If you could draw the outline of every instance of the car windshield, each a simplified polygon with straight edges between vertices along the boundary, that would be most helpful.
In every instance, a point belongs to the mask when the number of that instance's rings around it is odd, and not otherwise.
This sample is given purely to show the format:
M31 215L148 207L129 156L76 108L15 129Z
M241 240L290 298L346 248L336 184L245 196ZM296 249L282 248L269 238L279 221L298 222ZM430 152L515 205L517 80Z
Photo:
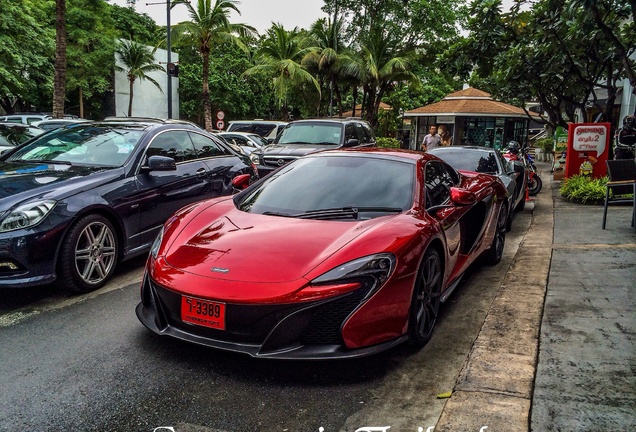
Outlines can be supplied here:
M498 173L499 171L495 155L494 153L479 150L473 151L466 149L462 149L447 151L434 149L431 153L445 161L457 170L470 171L484 173Z
M301 158L283 168L269 177L259 186L246 195L238 205L242 211L279 216L324 219L328 214L330 219L368 219L392 213L399 213L412 207L415 176L415 165L411 163L374 157L346 154Z
M324 145L337 145L341 143L343 129L341 125L336 123L294 123L285 127L275 142L279 144L301 144Z
M85 165L111 167L122 166L143 134L142 130L110 125L88 125L65 129L60 129L48 133L21 148L9 157L6 161L25 161L66 163L74 165Z

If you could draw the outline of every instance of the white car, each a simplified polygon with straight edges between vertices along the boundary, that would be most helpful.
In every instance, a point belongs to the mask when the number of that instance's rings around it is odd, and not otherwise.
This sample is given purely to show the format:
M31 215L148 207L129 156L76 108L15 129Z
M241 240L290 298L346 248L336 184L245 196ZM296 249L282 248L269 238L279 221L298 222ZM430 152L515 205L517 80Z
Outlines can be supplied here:
M244 153L249 154L253 151L262 147L268 144L268 141L260 135L254 133L236 132L221 132L215 135L220 136L231 145L240 147Z

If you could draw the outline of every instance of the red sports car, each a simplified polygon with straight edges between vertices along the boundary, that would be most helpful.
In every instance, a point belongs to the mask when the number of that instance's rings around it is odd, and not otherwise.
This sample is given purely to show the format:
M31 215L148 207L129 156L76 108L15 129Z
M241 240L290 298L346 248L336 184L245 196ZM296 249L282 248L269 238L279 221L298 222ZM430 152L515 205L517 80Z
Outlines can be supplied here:
M231 197L208 200L183 208L168 221L152 247L141 289L141 302L135 311L143 324L155 333L219 349L244 353L257 357L289 359L318 359L355 357L381 352L408 340L413 345L422 346L430 339L441 303L448 297L468 267L481 256L492 265L500 261L504 248L507 214L506 189L498 178L487 174L461 174L433 155L401 150L362 149L318 153L296 160Z

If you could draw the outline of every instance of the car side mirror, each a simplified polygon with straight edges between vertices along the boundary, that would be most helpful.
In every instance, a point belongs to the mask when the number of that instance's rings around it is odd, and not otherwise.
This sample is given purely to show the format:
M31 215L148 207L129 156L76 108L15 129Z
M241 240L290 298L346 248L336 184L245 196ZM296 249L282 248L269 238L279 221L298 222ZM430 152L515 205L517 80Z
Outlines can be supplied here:
M246 188L250 185L251 175L249 174L244 174L237 176L232 179L232 187L238 190L242 190Z
M148 158L148 164L141 169L146 172L155 171L176 171L176 163L174 159L169 157L155 155Z
M351 147L358 146L359 144L359 140L357 139L352 138L348 140L347 140L344 146L347 147Z
M451 201L455 204L464 206L465 205L470 205L476 202L476 195L472 192L465 189L454 187L450 187L450 197Z

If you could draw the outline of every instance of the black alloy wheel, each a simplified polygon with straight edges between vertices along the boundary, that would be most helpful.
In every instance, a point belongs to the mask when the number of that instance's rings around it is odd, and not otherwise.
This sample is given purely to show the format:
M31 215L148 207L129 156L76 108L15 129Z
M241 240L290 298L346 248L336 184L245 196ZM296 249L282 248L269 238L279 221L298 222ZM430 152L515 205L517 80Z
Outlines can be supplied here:
M439 253L434 249L429 249L425 254L419 267L410 307L408 335L410 345L417 347L422 347L430 340L435 326L440 305L443 276L443 269Z
M491 245L484 253L484 258L487 265L496 265L501 261L503 254L505 244L505 240L507 220L507 209L504 203L502 205L499 212L495 233Z
M70 230L63 242L60 254L58 270L58 284L61 288L77 292L89 292L99 288L105 284L114 272L118 257L118 243L114 228L108 219L100 215L94 214L80 219Z

